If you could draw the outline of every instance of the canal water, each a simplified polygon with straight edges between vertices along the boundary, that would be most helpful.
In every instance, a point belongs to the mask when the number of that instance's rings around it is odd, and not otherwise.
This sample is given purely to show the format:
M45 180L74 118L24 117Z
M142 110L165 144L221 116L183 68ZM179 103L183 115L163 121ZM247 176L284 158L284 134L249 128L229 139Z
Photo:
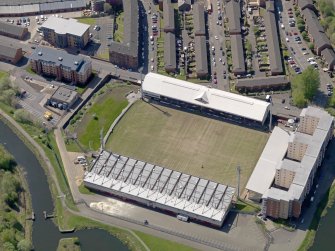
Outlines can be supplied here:
M24 168L26 172L26 176L32 198L32 205L36 219L33 224L33 244L36 251L51 251L57 249L58 243L61 238L78 237L80 241L82 251L90 251L94 250L105 251L113 250L124 251L128 250L126 246L123 245L121 241L111 235L107 232L99 229L87 230L80 230L73 233L63 234L59 232L58 227L54 224L52 220L45 220L43 214L43 210L50 214L54 209L53 203L46 176L43 169L34 155L9 127L0 120L0 142L14 157L17 163Z
M321 219L320 223L313 246L308 250L311 251L322 251L335 250L334 227L335 229L335 205L333 205L332 208L328 209L327 214L326 216Z

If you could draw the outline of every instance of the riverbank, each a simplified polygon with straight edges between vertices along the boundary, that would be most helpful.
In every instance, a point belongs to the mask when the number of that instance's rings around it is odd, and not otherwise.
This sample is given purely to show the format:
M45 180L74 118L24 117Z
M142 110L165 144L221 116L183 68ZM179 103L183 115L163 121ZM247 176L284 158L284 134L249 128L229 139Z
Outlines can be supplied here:
M328 209L332 207L334 205L335 199L335 182L333 182L331 187L328 189L327 193L323 196L322 200L318 203L316 212L315 213L311 223L305 237L298 250L299 251L305 251L309 250L312 246L314 242L316 235L316 233L320 224L321 219L325 216L326 216Z
M0 250L30 250L32 246L32 207L30 194L23 171L17 164L14 159L2 145L0 145L0 237L1 235L0 244Z

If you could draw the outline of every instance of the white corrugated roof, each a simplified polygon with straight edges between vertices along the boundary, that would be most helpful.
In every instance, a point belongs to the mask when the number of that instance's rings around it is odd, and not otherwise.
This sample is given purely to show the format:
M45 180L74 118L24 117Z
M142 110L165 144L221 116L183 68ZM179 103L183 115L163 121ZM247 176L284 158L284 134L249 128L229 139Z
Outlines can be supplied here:
M257 163L255 168L246 185L246 189L263 195L270 187L274 179L277 164L283 159L286 153L288 146L289 137L289 133L278 127L275 127L264 149L260 158Z
M216 110L261 122L264 122L267 116L270 104L266 102L259 100L211 88L165 76L153 73L148 73L145 78L142 85L142 90L145 92L157 94L174 99Z
M42 25L43 26L40 27L54 30L57 34L72 34L77 36L81 36L89 29L90 25L85 24L81 23L74 19L67 19L50 16Z

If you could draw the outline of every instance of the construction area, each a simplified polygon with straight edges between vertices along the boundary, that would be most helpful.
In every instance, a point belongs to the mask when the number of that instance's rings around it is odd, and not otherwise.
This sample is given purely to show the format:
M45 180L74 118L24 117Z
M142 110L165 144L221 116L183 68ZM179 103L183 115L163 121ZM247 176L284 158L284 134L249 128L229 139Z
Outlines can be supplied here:
M258 160L269 137L268 133L263 132L228 123L222 121L167 107L148 103L141 101L137 101L129 110L114 129L106 144L106 150L114 152L156 165L166 167L179 172L185 173L231 186L236 187L237 181L236 168L240 165L240 187L242 191Z
M84 183L88 188L107 193L119 197L123 199L132 201L157 209L169 212L177 215L187 221L188 218L217 227L221 227L228 212L235 193L235 188L197 177L130 158L106 151L102 151L99 156L95 161L91 170L85 173Z

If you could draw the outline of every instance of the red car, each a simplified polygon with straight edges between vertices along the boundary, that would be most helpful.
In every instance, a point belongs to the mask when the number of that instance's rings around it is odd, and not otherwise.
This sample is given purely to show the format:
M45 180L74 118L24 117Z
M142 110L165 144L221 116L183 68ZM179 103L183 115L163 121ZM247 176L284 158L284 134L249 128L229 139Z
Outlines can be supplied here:
M289 8L288 11L292 11L292 8Z
M298 33L296 32L294 32L294 35L298 35Z

